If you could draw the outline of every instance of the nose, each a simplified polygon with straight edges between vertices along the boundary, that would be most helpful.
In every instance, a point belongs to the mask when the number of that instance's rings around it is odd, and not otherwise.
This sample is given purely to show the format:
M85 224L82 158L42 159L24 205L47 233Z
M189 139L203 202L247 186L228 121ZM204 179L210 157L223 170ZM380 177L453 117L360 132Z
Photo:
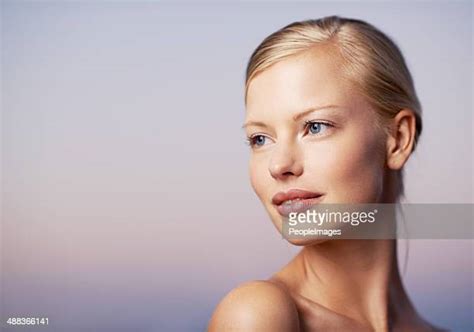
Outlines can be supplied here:
M286 147L281 147L274 150L270 161L269 170L272 177L277 180L285 180L292 177L296 177L300 176L303 172L303 164L300 157L296 147L292 146Z

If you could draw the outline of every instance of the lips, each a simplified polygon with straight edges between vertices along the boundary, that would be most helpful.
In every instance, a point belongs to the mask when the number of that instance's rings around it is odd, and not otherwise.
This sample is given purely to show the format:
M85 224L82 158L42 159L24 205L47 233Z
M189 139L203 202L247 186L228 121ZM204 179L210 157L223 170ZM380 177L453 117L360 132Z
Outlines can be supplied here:
M304 190L296 189L292 189L285 192L280 192L273 196L272 201L279 213L283 216L288 216L292 212L301 212L309 208L313 205L318 203L323 199L323 194L318 192L312 192Z

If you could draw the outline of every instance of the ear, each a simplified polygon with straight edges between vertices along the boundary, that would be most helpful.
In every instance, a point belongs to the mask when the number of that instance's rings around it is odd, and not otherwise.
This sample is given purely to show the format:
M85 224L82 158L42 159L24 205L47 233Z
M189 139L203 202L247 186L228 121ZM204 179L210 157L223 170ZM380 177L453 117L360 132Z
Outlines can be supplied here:
M391 121L386 147L387 155L386 159L388 168L395 170L400 170L409 158L413 148L416 129L416 118L414 112L408 109L403 109L397 113L395 117Z

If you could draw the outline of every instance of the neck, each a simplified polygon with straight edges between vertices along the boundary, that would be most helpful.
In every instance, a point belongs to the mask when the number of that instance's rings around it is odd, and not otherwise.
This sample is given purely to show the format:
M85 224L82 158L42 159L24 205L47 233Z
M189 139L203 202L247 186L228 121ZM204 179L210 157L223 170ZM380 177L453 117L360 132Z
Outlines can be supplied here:
M320 304L334 311L351 318L378 331L387 331L401 315L401 310L409 305L409 301L402 284L398 267L396 244L396 240L335 240L304 247L298 256L299 265L303 270L305 279L302 285L301 293L309 298L317 298Z

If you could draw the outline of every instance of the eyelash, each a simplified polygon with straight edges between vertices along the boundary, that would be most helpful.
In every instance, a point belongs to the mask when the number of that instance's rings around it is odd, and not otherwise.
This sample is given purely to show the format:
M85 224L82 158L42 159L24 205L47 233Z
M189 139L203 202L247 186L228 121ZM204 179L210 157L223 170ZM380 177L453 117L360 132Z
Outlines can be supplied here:
M307 132L308 131L310 126L314 124L321 124L327 126L331 128L335 126L332 123L324 121L307 120L309 121L305 121L305 132Z
M327 126L331 128L335 126L333 124L329 122L321 121L307 120L309 121L305 121L305 124L304 129L306 134L308 132L311 125L315 124L319 124ZM246 140L246 144L250 146L250 147L254 147L256 145L255 141L254 141L256 137L261 136L268 138L266 135L261 134L257 133L250 136L247 136Z
M254 139L258 136L263 136L267 137L265 135L259 134L253 134L255 135L247 136L247 137L245 141L247 145L248 145L253 148L256 144L254 141Z

